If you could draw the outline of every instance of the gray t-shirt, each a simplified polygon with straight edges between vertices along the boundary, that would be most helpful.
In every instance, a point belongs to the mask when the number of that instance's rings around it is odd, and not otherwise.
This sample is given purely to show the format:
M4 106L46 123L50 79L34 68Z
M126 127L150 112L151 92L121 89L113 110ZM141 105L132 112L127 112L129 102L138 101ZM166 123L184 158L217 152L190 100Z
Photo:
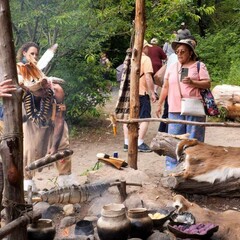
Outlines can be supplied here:
M177 36L178 40L185 39L189 36L191 36L191 34L189 30L187 29L179 29L177 32Z

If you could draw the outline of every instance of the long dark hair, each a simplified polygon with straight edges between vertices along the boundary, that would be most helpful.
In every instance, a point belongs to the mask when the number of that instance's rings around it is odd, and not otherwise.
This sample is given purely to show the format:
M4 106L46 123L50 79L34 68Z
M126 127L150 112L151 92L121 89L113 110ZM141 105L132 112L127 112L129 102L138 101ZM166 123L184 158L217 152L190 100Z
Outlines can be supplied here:
M24 44L19 48L19 50L17 52L17 57L16 55L17 62L21 62L23 57L23 52L27 52L30 47L35 47L39 52L39 47L36 43L32 42L28 42Z

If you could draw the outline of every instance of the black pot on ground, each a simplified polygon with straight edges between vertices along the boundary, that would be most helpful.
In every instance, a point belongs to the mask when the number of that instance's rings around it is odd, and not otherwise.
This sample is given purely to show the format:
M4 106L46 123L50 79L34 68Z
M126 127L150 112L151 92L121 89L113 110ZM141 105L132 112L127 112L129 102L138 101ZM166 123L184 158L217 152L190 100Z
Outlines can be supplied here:
M91 222L87 220L81 220L77 222L75 228L75 235L82 235L87 236L92 235L94 234L94 230L93 227L92 222Z
M148 212L146 208L134 208L128 210L128 218L130 219L131 225L130 237L133 238L140 238L145 240L146 239L153 233L153 223L152 219L148 216Z
M55 236L56 232L55 226L53 226L53 223L51 219L39 219L37 222L30 224L28 228L27 229L28 240L53 240Z

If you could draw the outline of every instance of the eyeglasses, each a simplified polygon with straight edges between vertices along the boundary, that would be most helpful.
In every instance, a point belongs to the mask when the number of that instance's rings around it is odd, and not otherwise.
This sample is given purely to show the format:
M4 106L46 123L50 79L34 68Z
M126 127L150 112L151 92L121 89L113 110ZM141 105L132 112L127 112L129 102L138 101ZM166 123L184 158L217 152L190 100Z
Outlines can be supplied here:
M185 53L186 52L188 51L186 50L177 50L174 52L178 55L179 53L181 55Z

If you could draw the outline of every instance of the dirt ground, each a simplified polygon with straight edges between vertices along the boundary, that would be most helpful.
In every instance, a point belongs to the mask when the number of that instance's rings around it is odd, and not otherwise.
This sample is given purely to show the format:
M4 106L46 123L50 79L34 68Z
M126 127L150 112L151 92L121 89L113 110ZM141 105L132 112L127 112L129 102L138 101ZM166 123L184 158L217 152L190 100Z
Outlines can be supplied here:
M123 133L121 124L118 124L118 132L116 137L113 136L112 129L109 125L109 121L106 120L108 114L114 110L118 94L118 89L114 88L111 95L111 99L107 103L105 107L101 109L102 117L98 118L96 121L89 123L90 127L83 127L79 126L80 131L78 136L71 138L71 148L73 149L74 153L72 157L72 171L79 184L87 182L87 172L92 170L97 161L96 153L106 153L112 155L116 150L118 153L120 158L127 160L127 153L123 151ZM213 145L232 146L238 147L239 145L240 128L214 127L208 127L206 130L206 135L205 142ZM164 172L164 157L160 156L153 152L149 153L138 153L138 169L148 175L152 182L159 184L160 177ZM239 199L213 198L207 198L204 196L192 196L191 200L195 201L201 205L213 209L223 210L230 209L239 209L240 203ZM57 176L57 172L55 168L50 169L46 168L41 173L37 173L35 178L38 189L42 189L46 188L49 189L55 186L55 181ZM145 141L148 145L156 135L159 123L155 122L151 122L149 128ZM152 108L152 116L155 117L156 103ZM170 192L168 196L172 196Z

